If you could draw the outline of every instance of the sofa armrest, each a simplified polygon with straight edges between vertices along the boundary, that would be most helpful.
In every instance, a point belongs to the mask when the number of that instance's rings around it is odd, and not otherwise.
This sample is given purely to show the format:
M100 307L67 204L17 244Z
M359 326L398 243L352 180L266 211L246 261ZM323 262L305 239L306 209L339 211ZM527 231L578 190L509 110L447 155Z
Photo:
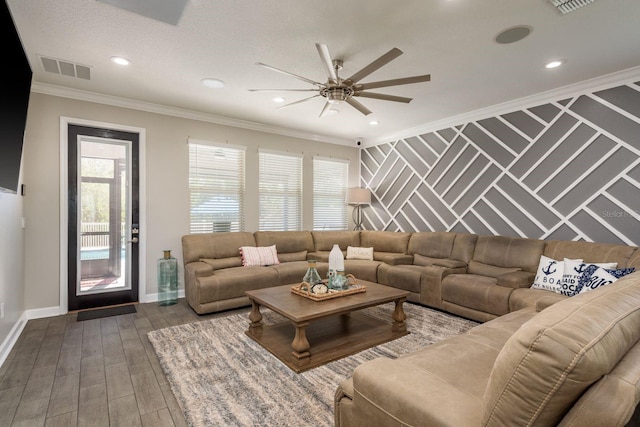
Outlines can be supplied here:
M185 273L192 277L196 278L199 277L208 276L214 273L214 268L210 265L206 263L201 261L196 261L198 262L193 262L189 263L184 266L185 270Z
M467 265L465 262L457 260L449 259L443 259L439 260L434 260L433 265L449 268L447 269L457 269L464 268L466 272L466 269Z
M536 301L535 307L537 312L539 312L568 297L566 297L560 294L553 293L552 295L542 297Z
M413 256L404 254L393 254L391 255L385 255L382 259L383 262L390 265L413 265Z
M535 273L524 271L515 271L513 272L506 273L497 277L497 285L501 286L515 289L520 288L526 288L530 287L533 283L535 278Z
M356 368L353 375L353 406L351 415L358 425L426 425L434 427L476 425L483 409L481 399L435 374L412 364L403 364L400 359L392 360L382 357L363 364Z

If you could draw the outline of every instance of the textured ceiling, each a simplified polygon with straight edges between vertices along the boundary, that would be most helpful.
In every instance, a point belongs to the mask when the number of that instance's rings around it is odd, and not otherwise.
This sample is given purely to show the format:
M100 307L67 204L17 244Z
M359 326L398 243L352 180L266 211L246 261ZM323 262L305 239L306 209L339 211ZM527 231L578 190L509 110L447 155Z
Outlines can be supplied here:
M70 88L222 117L256 128L289 129L320 140L348 143L359 137L374 140L443 119L640 65L640 0L601 0L564 16L546 0L406 0L398 3L385 0L318 1L302 0L262 0L258 2L188 0L176 26L95 0L7 0L34 72L34 83L47 87ZM431 73L431 82L379 89L375 92L415 98L410 104L359 98L373 113L366 117L348 105L339 105L340 114L318 118L325 101L319 98L281 109L271 99L278 94L249 92L256 88L311 88L306 82L255 65L258 61L320 82L327 81L314 43L326 43L333 57L345 60L341 76L349 76L395 46L405 53L362 81L367 82ZM91 80L87 80L45 72L38 57L44 56L91 67ZM498 44L493 40L500 31L516 25L527 25L534 29L528 37L514 44ZM201 78L218 78L226 82L223 89L209 89L200 84ZM123 68L108 61L113 54L130 58L132 65ZM561 58L567 63L558 69L545 70L544 63ZM282 92L288 103L304 98L306 93ZM379 126L369 126L370 120L380 120Z

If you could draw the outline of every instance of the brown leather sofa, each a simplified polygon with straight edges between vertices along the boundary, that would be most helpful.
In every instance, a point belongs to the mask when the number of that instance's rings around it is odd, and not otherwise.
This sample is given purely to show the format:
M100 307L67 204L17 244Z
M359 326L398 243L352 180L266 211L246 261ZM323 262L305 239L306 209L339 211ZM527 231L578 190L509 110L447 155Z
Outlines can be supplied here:
M636 411L640 398L640 271L621 279L613 285L573 297L531 288L541 254L554 259L580 258L587 262L616 262L619 268L634 267L640 270L640 249L631 246L569 241L552 241L448 232L399 233L380 231L305 231L293 232L217 233L184 236L182 240L187 301L198 314L248 305L244 290L298 282L306 270L306 259L317 259L320 274L326 276L329 250L337 243L344 252L348 246L374 247L373 260L345 260L345 270L361 278L410 291L408 300L484 322L463 335L456 336L394 360L381 358L362 364L338 387L335 398L335 426L387 426L391 425L440 426L622 426L640 425L640 411ZM239 246L267 246L276 244L280 265L243 267L238 250Z
M394 360L381 358L363 364L356 368L352 376L338 387L335 397L335 425L340 427L353 426L622 426L640 426L640 250L630 246L584 242L548 241L541 246L534 241L480 235L469 263L468 274L451 273L441 279L441 308L485 322L463 335L450 338ZM615 284L573 297L530 288L541 253L553 259L581 258L586 262L617 262L619 267L635 267L638 271L619 280ZM513 258L507 252L516 252L515 248L522 250L522 259Z

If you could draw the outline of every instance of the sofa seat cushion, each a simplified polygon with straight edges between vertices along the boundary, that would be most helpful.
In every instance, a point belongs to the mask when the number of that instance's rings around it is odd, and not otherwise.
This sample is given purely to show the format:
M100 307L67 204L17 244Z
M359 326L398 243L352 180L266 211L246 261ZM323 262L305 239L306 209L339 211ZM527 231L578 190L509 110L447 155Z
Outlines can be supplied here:
M580 397L591 385L612 372L616 366L636 344L640 338L640 272L620 278L616 283L573 297L548 307L522 326L507 342L498 356L487 386L481 425L557 425Z
M240 267L229 268L215 271L211 276L204 277L200 277L197 281L200 286L200 303L205 303L233 298L244 297L247 290L264 288L279 285L279 277L277 272L270 267L258 266L244 266Z
M472 274L452 274L445 277L442 282L442 300L461 306L475 310L499 316L509 313L509 296L513 289L497 285L497 278L490 277Z
M306 261L298 261L288 262L270 266L269 267L277 272L279 278L279 282L281 285L290 284L296 284L301 283L304 276L308 268L308 262ZM323 275L318 271L324 279L327 274ZM318 265L316 262L316 269L318 269Z
M218 258L219 259L204 258L199 261L206 263L211 266L214 270L218 270L223 269L234 267L238 267L242 266L242 259L239 255L238 257Z
M550 291L528 288L519 288L521 289L516 289L510 294L509 301L509 307L511 312L525 308L536 308L538 301L543 299L547 300L552 298L556 303L569 297Z
M284 263L298 261L306 261L307 259L308 252L305 250L302 251L286 253L278 253L278 258L280 262L280 263Z
M352 260L345 260L345 274L352 274L357 279L369 281L378 283L378 268L382 263L378 261Z

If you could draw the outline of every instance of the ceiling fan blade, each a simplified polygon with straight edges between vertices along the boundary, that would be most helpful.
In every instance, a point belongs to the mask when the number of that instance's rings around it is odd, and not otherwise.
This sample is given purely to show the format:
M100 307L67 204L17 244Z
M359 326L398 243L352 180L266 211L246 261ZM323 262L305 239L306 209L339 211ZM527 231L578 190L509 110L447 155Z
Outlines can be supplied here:
M301 103L320 96L319 94L312 96L307 98L283 105L279 107L277 107L277 109L281 109L284 108L297 104Z
M399 56L403 53L400 49L394 48L389 51L350 77L346 80L356 83L362 79L388 63Z
M408 103L413 100L410 98L391 95L377 93L367 92L357 92L352 96L357 96L366 98L370 98L383 100L399 102Z
M325 44L316 43L316 47L320 56L323 65L327 74L329 81L333 83L337 83L338 78L335 70L333 64L328 48Z
M430 81L430 75L429 74L425 75L417 76L382 81L360 84L355 87L356 91L359 91L377 88L409 84L422 82L426 82Z
M324 107L319 116L321 118L326 116L331 106L331 103L327 102L326 102Z
M356 100L352 98L349 98L345 101L366 116L367 115L371 114L372 112L366 108L366 107Z
M319 86L324 86L323 84L306 78L286 71L279 69L275 67L264 64L264 63L259 62L255 64L271 70L274 71L293 77L314 85Z
M318 91L317 87L316 89L248 89L249 91L254 92L282 92L286 91L295 92L301 92L314 91L312 92Z

